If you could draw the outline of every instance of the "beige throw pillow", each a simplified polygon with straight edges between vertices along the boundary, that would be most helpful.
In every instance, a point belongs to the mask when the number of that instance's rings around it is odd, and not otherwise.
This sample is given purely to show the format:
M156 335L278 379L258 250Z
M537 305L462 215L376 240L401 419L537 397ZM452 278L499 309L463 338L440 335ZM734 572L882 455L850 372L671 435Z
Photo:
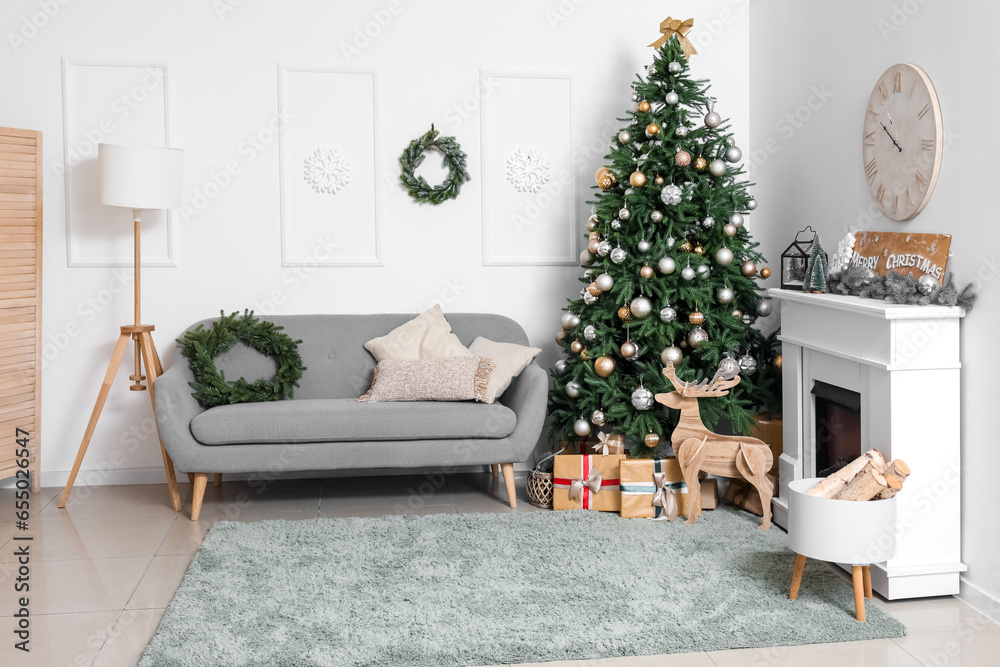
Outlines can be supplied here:
M364 402L412 401L461 401L470 400L485 401L491 374L496 365L490 358L476 356L466 356L438 359L412 360L384 360L377 365L370 390L358 400Z
M540 348L530 347L509 343L492 341L478 336L469 348L470 354L487 357L496 363L496 368L491 375L484 403L493 403L510 385L514 377L518 376L532 361L541 352Z
M364 346L375 357L376 361L408 359L426 359L471 356L470 352L451 331L451 327L444 315L440 305L436 305L385 335L368 341Z

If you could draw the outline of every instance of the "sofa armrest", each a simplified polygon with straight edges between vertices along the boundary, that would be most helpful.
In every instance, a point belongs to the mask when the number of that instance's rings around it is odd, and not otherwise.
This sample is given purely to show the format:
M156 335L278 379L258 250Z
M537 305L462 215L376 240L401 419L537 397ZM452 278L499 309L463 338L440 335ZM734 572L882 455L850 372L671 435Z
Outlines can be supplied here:
M534 449L541 434L546 414L548 395L548 375L536 362L532 362L514 381L501 397L500 401L515 413L517 420L515 428L509 437L519 462L526 460Z
M178 468L185 472L205 472L191 469L192 454L202 446L192 435L190 425L194 418L206 410L192 395L193 390L188 383L195 379L185 360L182 358L156 379L156 419L160 437L167 451Z

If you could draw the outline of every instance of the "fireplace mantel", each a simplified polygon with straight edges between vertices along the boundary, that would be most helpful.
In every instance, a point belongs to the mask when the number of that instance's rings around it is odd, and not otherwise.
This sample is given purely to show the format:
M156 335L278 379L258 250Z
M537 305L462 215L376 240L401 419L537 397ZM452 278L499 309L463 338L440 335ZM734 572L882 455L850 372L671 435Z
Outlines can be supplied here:
M960 573L965 570L960 553L960 322L965 310L955 307L901 305L856 297L771 289L768 294L780 304L782 330L784 451L779 461L779 497L773 501L775 523L787 525L788 482L815 475L815 421L812 384L818 380L861 394L861 452L877 447L887 459L902 458L913 471L899 497L896 559L872 566L873 587L888 599L958 594Z

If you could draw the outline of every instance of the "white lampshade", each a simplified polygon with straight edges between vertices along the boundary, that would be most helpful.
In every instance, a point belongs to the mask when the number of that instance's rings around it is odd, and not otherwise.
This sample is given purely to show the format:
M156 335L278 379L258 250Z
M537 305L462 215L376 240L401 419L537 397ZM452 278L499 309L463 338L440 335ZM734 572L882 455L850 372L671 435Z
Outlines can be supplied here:
M164 209L179 208L182 203L183 150L160 147L143 147L101 143L98 147L98 156L100 176L100 200L102 204L137 209Z

